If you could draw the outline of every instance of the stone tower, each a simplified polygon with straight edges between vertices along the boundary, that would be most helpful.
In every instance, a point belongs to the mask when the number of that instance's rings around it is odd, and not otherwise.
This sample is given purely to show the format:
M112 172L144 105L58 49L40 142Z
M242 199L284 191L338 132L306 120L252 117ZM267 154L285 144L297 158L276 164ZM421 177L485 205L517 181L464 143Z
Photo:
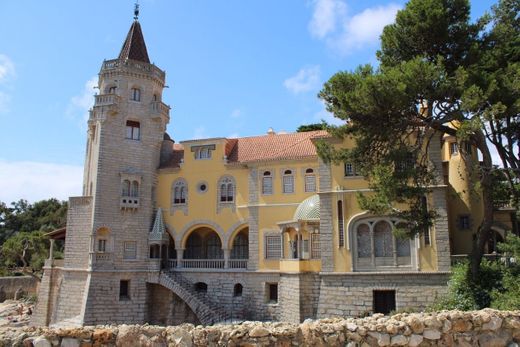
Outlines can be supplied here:
M65 321L82 324L91 324L127 322L143 322L146 318L146 302L147 296L146 281L151 264L148 253L148 238L153 222L155 201L156 171L159 165L161 146L169 118L169 107L162 102L162 93L165 86L165 72L150 63L141 27L136 15L117 59L104 61L99 72L99 94L95 96L95 103L90 112L83 186L83 197L70 198L64 259L62 271L46 271L47 277L43 277L41 295L47 293L50 308L37 307L36 323L43 324Z

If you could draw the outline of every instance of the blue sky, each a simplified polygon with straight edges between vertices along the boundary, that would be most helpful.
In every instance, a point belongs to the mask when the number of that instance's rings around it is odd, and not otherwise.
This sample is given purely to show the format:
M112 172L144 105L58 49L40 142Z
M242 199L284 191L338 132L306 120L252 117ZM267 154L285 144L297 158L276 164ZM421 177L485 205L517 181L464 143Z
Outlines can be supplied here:
M404 6L405 0L249 0L189 0L180 1L160 0L140 0L140 19L150 58L157 66L166 71L168 88L164 92L163 101L172 106L169 134L177 141L195 138L223 136L230 137L264 134L270 126L277 131L294 131L299 125L332 119L316 96L322 84L338 70L353 70L357 65L375 61L375 54L383 26L394 21L396 11ZM33 201L51 197L63 199L80 193L85 152L87 111L92 104L97 75L103 59L116 58L132 21L134 1L76 1L60 0L50 1L2 1L0 13L0 118L0 201L9 202L23 198ZM477 18L495 2L490 0L472 0L472 17Z

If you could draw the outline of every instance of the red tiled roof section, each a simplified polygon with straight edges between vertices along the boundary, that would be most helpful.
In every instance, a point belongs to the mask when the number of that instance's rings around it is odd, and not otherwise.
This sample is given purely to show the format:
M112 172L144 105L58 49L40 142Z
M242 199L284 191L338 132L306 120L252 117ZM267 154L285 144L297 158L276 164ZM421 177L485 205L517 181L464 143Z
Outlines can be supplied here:
M147 63L150 63L145 42L144 39L141 28L140 24L136 19L132 24L126 38L120 53L119 55L119 59L130 59Z
M235 145L232 149L228 156L228 161L233 162L246 163L250 162L265 161L288 160L303 159L309 157L317 156L316 148L311 140L317 138L326 137L330 136L325 130L284 134L274 134L261 136L238 138Z

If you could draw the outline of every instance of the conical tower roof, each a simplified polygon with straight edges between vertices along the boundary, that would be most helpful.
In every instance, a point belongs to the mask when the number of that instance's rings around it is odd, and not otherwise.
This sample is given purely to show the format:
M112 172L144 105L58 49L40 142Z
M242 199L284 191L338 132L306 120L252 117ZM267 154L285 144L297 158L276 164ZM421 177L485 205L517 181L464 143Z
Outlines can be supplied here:
M132 24L126 38L118 58L123 60L130 59L147 63L150 63L145 42L144 39L139 21L136 19Z

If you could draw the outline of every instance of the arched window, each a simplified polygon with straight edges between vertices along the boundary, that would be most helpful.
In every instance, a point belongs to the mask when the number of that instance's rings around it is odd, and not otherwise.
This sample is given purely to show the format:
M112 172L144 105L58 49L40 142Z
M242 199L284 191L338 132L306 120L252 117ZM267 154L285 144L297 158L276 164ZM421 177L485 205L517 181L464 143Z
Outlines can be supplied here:
M219 184L220 194L219 201L222 202L234 202L235 188L234 180L229 177L225 177L220 180Z
M234 285L233 295L234 297L238 297L242 296L243 288L242 284L238 283Z
M392 257L394 248L393 246L393 242L392 227L388 222L384 221L380 221L375 224L374 229L374 251L375 257Z
M154 94L153 97L153 101L159 101L159 96L156 94Z
M417 265L417 261L414 255L415 242L409 238L403 239L394 236L394 229L406 229L407 225L403 222L397 221L384 217L368 217L358 222L353 225L353 232L355 252L353 267L355 271L362 271L383 270L389 267L402 267L410 269Z
M316 190L316 176L313 169L312 168L308 168L305 172L305 192L315 192Z
M173 183L173 203L174 205L181 204L186 204L187 202L187 186L186 182L182 179L180 179Z
M132 181L130 195L132 197L138 197L139 195L139 184L136 180Z
M126 197L130 196L130 186L131 184L129 180L124 180L122 183L122 196Z
M370 258L372 253L371 248L371 238L369 226L366 224L360 224L357 229L357 249L359 258Z
M273 192L273 186L272 181L273 183L273 177L271 171L265 171L263 172L262 181L262 194L272 194Z
M293 171L291 170L285 170L283 176L282 180L283 186L283 193L294 193L294 178Z
M116 94L117 87L115 86L110 86L108 89L108 94Z
M140 101L141 99L141 92L139 88L134 88L136 87L132 88L131 89L130 100L135 101Z

